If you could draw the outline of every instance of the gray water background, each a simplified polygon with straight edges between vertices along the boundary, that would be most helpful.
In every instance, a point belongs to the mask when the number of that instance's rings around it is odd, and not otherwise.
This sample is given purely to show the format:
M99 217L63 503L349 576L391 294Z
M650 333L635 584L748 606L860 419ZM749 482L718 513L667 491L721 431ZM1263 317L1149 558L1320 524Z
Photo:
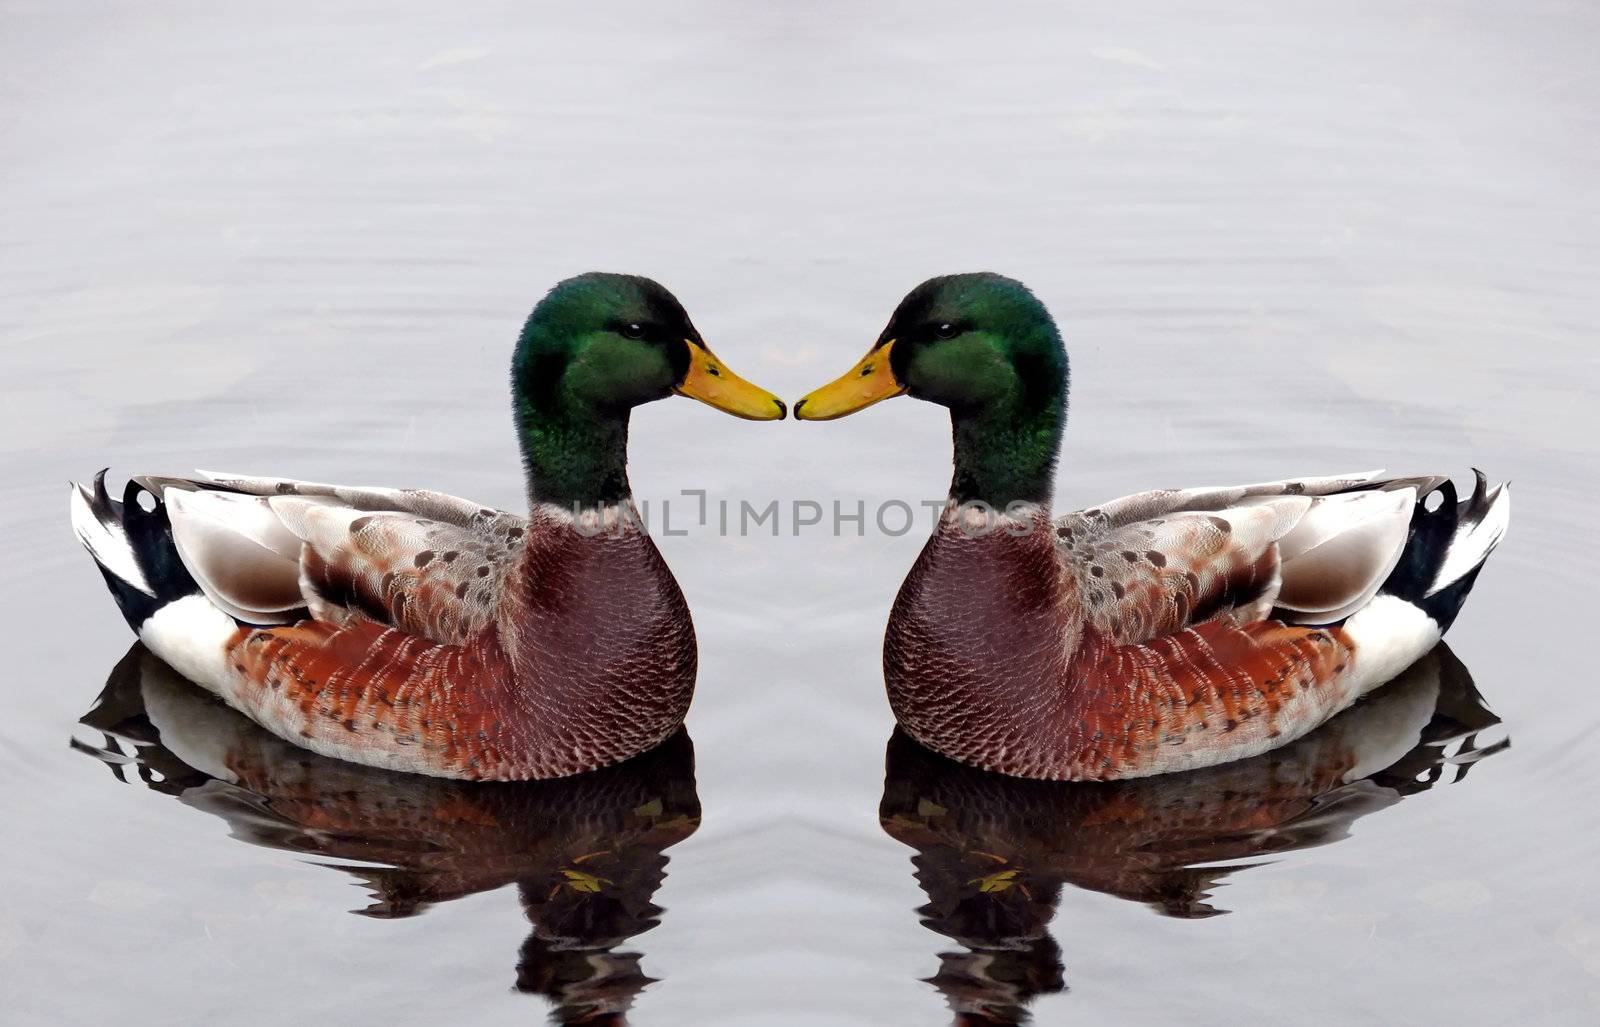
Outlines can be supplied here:
M348 877L228 837L224 823L143 788L122 786L66 742L129 638L67 526L65 481L94 473L201 468L435 488L514 509L522 503L504 376L519 320L550 282L590 267L648 273L673 288L730 366L791 399L852 364L906 290L931 273L994 268L1028 281L1059 317L1073 358L1075 391L1057 495L1063 509L1142 489L1377 468L1465 473L1471 463L1517 483L1513 526L1450 637L1513 743L1469 778L1362 819L1349 839L1233 875L1217 899L1230 915L1179 922L1116 898L1068 889L1054 924L1071 990L1036 1003L1037 1022L1592 1022L1600 1015L1599 812L1590 783L1600 707L1592 655L1600 181L1600 10L1586 3L813 4L0 3L0 609L8 666L0 702L0 1022L539 1022L541 1003L508 987L525 921L507 894L476 895L400 922L349 916L363 899ZM703 668L691 717L705 825L672 852L660 926L634 942L655 978L634 1012L638 1024L926 1024L949 1018L927 977L951 943L919 926L909 857L876 823L889 715L877 664L886 609L923 536L727 538L699 529L660 542L695 611ZM637 412L630 471L641 498L704 487L713 499L922 499L948 483L948 425L937 408L902 400L836 424L744 424L676 399Z

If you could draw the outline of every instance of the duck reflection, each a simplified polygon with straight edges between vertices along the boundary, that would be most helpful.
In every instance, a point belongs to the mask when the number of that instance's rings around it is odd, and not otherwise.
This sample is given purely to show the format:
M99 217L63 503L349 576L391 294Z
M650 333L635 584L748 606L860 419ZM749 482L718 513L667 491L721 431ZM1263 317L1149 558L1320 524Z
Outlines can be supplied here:
M926 927L961 944L963 951L942 954L940 971L929 981L944 993L959 1025L1023 1024L1032 998L1065 989L1061 952L1047 930L1066 884L1142 903L1169 917L1200 918L1227 912L1212 905L1212 891L1230 874L1267 862L1270 855L1339 841L1357 819L1438 784L1460 780L1476 762L1508 746L1508 740L1480 741L1480 733L1500 721L1485 707L1464 665L1442 644L1398 679L1295 744L1245 761L1189 773L1105 783L1051 783L1010 778L965 767L921 747L897 730L889 742L881 824L889 835L915 849L916 878L930 901L918 910Z
M318 756L274 737L185 681L137 644L114 669L102 696L81 722L103 735L103 744L72 743L100 759L124 782L134 780L228 821L233 836L255 844L318 856L319 862L357 877L371 889L372 903L357 913L382 918L410 917L437 903L515 884L532 929L519 954L515 986L553 1002L552 1020L566 1024L621 1024L637 993L650 983L636 953L616 951L627 940L655 926L662 912L651 900L665 877L665 849L694 833L700 818L691 742L683 731L657 749L613 767L557 781L490 784L396 774Z

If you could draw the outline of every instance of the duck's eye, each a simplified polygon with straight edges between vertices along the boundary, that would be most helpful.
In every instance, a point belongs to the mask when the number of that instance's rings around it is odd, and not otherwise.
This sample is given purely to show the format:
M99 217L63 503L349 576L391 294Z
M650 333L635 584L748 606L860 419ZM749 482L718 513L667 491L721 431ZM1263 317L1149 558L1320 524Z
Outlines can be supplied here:
M940 323L934 328L934 333L937 338L944 339L949 339L954 337L959 333L956 325L952 323Z
M643 325L636 323L627 323L622 326L621 333L626 337L632 339L640 339L644 337L645 331Z

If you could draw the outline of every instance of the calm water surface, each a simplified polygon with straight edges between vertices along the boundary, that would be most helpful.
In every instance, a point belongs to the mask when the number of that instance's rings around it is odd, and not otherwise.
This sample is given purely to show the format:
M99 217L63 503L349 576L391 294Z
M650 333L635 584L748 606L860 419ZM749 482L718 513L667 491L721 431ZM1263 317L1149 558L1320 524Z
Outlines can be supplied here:
M1242 1023L1590 1023L1600 1016L1600 812L1591 790L1600 695L1582 648L1592 633L1600 192L1598 13L1585 3L943 5L618 5L535 14L511 4L0 3L0 510L7 676L0 728L0 1022L631 1022L639 1024ZM634 763L576 781L478 788L382 775L305 756L208 703L135 648L67 525L65 481L94 472L205 468L440 489L512 509L522 502L504 381L513 336L529 305L556 278L591 267L648 272L675 289L717 351L748 377L792 398L851 365L906 289L931 273L993 267L1031 282L1063 323L1076 375L1057 504L1079 507L1134 490L1365 469L1487 471L1517 483L1514 524L1444 648L1392 687L1292 748L1202 774L1112 785L1043 786L974 775L894 738L877 665L887 607L924 533L725 537L708 527L658 540L695 610L703 670L686 737ZM747 424L671 400L636 415L631 472L639 496L830 502L937 499L948 479L948 428L938 409L905 401L836 424Z

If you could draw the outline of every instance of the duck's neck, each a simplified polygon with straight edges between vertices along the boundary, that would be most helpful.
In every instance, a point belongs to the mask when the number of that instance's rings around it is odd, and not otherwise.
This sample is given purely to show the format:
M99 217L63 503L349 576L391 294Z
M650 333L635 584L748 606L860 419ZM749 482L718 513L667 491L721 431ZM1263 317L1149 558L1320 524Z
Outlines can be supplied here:
M514 391L514 406L519 441L527 477L530 503L552 503L568 509L584 509L622 501L631 495L626 466L629 410L602 410L575 400L558 389L538 391L518 387Z
M960 503L983 502L1002 512L1012 503L1032 503L1048 508L1052 497L1055 464L1064 428L1067 399L1066 380L1059 371L1046 375L1041 368L1041 377L1019 378L1017 386L1001 398L970 408L952 409L954 472L949 496Z

